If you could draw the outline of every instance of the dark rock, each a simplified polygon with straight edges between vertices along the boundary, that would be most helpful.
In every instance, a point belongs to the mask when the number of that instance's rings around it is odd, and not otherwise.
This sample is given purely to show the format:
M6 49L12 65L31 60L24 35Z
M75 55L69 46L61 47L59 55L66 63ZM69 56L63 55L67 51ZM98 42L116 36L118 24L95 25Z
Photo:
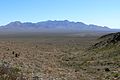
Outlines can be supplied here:
M13 54L15 54L14 50L12 53Z
M111 70L109 68L105 68L105 71L108 72Z
M15 54L15 57L18 57L19 55L20 54Z
M100 71L100 69L97 69L97 71Z
M34 80L40 80L38 76L34 76L33 79Z

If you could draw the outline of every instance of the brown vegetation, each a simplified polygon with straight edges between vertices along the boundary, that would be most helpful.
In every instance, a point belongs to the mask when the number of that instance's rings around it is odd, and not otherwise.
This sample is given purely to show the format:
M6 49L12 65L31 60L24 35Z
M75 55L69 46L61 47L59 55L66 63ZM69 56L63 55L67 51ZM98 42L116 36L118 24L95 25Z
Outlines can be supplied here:
M51 37L46 37L32 38L15 38L1 39L0 42L0 61L4 62L9 65L9 69L8 67L4 69L4 66L0 67L0 78L4 79L3 78L3 74L7 76L6 78L10 78L4 80L40 80L88 80L110 80L119 79L120 73L119 75L120 70L119 59L120 57L119 50L113 49L109 50L104 49L102 52L99 48L93 51L87 51L86 47L87 48L89 48L92 44L96 43L96 37L75 37L71 36L67 37L63 36L56 37L58 36L55 36ZM15 78L13 79L13 75ZM13 74L8 74L11 73Z

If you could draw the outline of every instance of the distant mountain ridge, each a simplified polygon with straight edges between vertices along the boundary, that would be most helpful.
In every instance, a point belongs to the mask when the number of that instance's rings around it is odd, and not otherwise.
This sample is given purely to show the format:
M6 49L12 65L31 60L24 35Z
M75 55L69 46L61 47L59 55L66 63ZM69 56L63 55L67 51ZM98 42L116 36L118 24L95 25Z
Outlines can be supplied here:
M105 26L104 27L95 25L93 24L88 25L84 23L80 22L73 22L66 20L60 21L54 20L56 21L47 20L49 21L44 21L35 23L29 22L25 22L23 23L19 21L12 22L6 25L2 26L0 26L0 31L7 31L5 32L9 31L7 32L13 31L14 33L14 31L18 32L16 31L23 32L21 31L25 32L23 31L28 32L26 31L30 32L28 31L33 32L46 32L44 31L48 32L47 31L53 32L57 31L55 32L62 32L66 31L64 32L68 31L69 32L76 31L80 32L78 31L86 31L84 30L93 31L107 31L111 29Z

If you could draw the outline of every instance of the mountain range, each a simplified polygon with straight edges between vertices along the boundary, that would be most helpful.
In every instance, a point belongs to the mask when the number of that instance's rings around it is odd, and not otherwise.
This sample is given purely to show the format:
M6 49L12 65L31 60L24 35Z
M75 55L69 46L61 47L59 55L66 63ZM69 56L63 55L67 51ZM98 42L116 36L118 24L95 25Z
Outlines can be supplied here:
M82 22L75 22L66 20L60 21L54 20L56 21L47 20L49 21L44 21L35 23L29 22L25 22L23 23L19 21L12 22L6 25L2 26L0 26L0 32L73 32L88 31L109 31L113 30L105 26L100 26L92 24L90 24L88 25Z

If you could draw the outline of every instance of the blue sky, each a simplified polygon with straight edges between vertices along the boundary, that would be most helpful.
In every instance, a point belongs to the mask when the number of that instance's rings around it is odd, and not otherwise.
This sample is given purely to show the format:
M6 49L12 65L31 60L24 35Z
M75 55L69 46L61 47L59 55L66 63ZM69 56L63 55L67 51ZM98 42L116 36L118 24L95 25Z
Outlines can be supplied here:
M102 26L107 26L113 28L120 28L120 0L0 0L0 25L4 25L8 23L13 21L30 22L36 22L50 20L66 20L83 22L87 24L94 24Z

